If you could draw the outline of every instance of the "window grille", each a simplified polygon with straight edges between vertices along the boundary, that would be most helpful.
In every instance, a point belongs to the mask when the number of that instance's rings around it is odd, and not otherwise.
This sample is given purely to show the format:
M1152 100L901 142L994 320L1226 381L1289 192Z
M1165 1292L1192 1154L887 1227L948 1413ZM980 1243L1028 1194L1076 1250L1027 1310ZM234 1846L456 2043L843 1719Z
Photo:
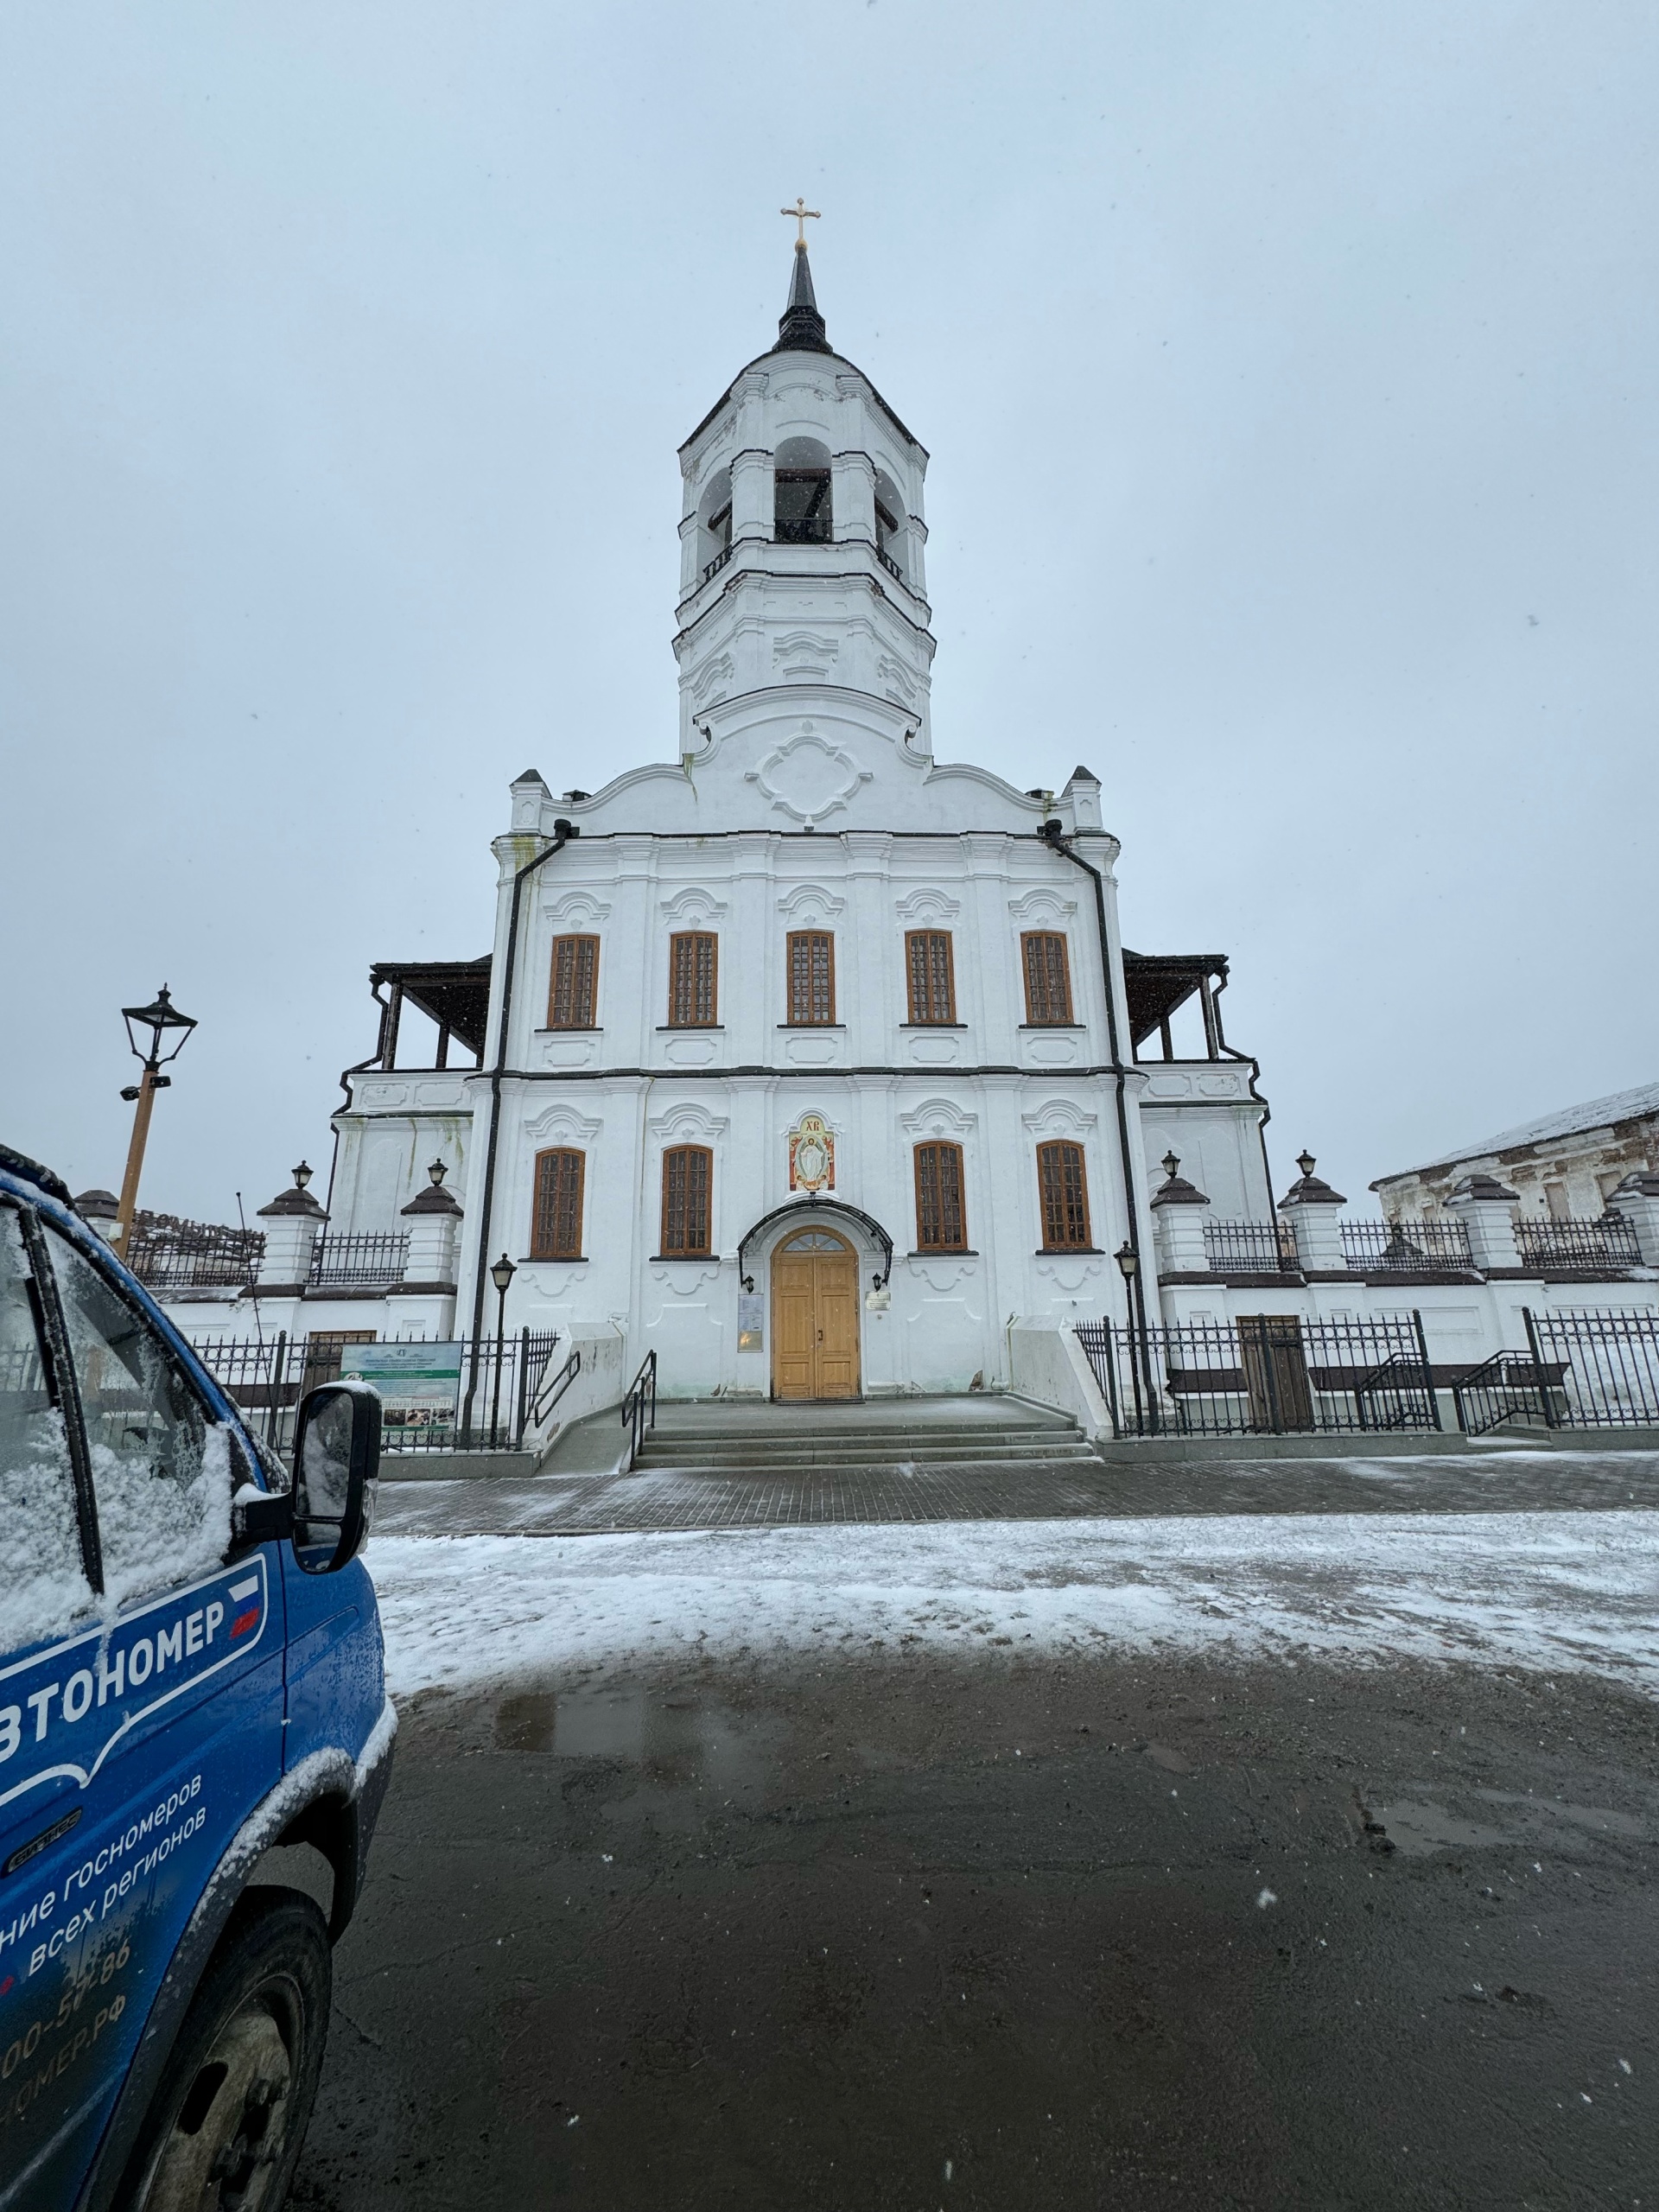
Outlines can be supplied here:
M712 1152L706 1147L691 1145L671 1147L664 1154L661 1254L665 1256L700 1256L710 1255L711 1211L710 1203Z
M909 1019L912 1025L954 1025L956 1021L952 941L949 931L919 930L908 931L906 937Z
M1087 1249L1091 1247L1084 1149L1078 1143L1056 1141L1038 1146L1038 1162L1044 1249L1048 1250Z
M679 932L671 938L670 984L668 1020L670 1026L715 1027L717 1015L717 937L712 932Z
M585 1175L585 1155L581 1150L560 1148L540 1152L536 1158L531 1254L534 1259L574 1259L582 1257L582 1203Z
M967 1244L963 1195L963 1154L961 1146L947 1142L919 1144L914 1149L918 1249L922 1252L963 1250Z
M596 976L599 940L595 935L564 935L553 940L547 1027L555 1029L588 1029L595 1027Z
M1062 932L1029 931L1021 936L1027 1020L1029 1025L1070 1025L1073 1020L1066 940Z
M790 933L787 941L788 988L788 1022L792 1026L834 1025L835 1018L834 935L826 931L798 931Z

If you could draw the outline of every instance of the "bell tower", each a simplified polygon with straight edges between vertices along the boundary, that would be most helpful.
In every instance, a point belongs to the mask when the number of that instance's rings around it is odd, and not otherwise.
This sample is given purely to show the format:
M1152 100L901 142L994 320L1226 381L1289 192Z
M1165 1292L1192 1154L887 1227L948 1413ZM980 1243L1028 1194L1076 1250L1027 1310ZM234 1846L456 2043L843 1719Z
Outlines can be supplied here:
M925 593L923 492L928 454L862 372L833 349L817 302L804 229L816 210L784 210L800 225L777 343L744 368L683 447L682 571L675 650L679 666L681 754L688 763L732 746L760 753L808 724L827 741L880 737L918 763L930 757L929 672L935 645Z

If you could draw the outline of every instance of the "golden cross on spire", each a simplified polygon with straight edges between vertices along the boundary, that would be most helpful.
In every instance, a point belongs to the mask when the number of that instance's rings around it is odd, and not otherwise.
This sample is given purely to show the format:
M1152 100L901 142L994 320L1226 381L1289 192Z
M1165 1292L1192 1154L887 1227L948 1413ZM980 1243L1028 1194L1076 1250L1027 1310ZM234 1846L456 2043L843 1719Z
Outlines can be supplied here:
M807 208L803 199L799 195L794 207L783 208L779 212L787 218L798 220L798 249L804 251L806 243L804 226L805 219L821 219L820 211Z

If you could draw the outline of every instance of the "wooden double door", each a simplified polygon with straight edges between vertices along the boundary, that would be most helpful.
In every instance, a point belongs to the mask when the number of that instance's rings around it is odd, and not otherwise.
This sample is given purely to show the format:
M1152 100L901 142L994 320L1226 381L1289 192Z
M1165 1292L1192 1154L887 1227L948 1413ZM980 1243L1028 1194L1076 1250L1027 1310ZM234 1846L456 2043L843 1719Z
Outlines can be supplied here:
M774 1252L771 1262L773 1396L780 1400L852 1399L860 1395L858 1263L854 1249L835 1232L812 1227L796 1233Z

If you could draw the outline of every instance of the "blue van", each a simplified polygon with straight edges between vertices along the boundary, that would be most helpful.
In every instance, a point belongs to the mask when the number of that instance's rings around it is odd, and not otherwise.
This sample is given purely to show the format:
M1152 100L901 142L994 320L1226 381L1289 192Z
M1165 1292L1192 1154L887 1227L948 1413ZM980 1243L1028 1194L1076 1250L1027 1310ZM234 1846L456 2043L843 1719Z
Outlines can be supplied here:
M330 2003L330 1946L349 1923L389 1774L394 1722L373 1587L361 1560L379 1451L379 1400L363 1384L324 1384L299 1408L291 1483L136 1280L75 1214L58 1178L0 1147L0 2207L6 2212L276 2212L288 2190L317 2088Z

